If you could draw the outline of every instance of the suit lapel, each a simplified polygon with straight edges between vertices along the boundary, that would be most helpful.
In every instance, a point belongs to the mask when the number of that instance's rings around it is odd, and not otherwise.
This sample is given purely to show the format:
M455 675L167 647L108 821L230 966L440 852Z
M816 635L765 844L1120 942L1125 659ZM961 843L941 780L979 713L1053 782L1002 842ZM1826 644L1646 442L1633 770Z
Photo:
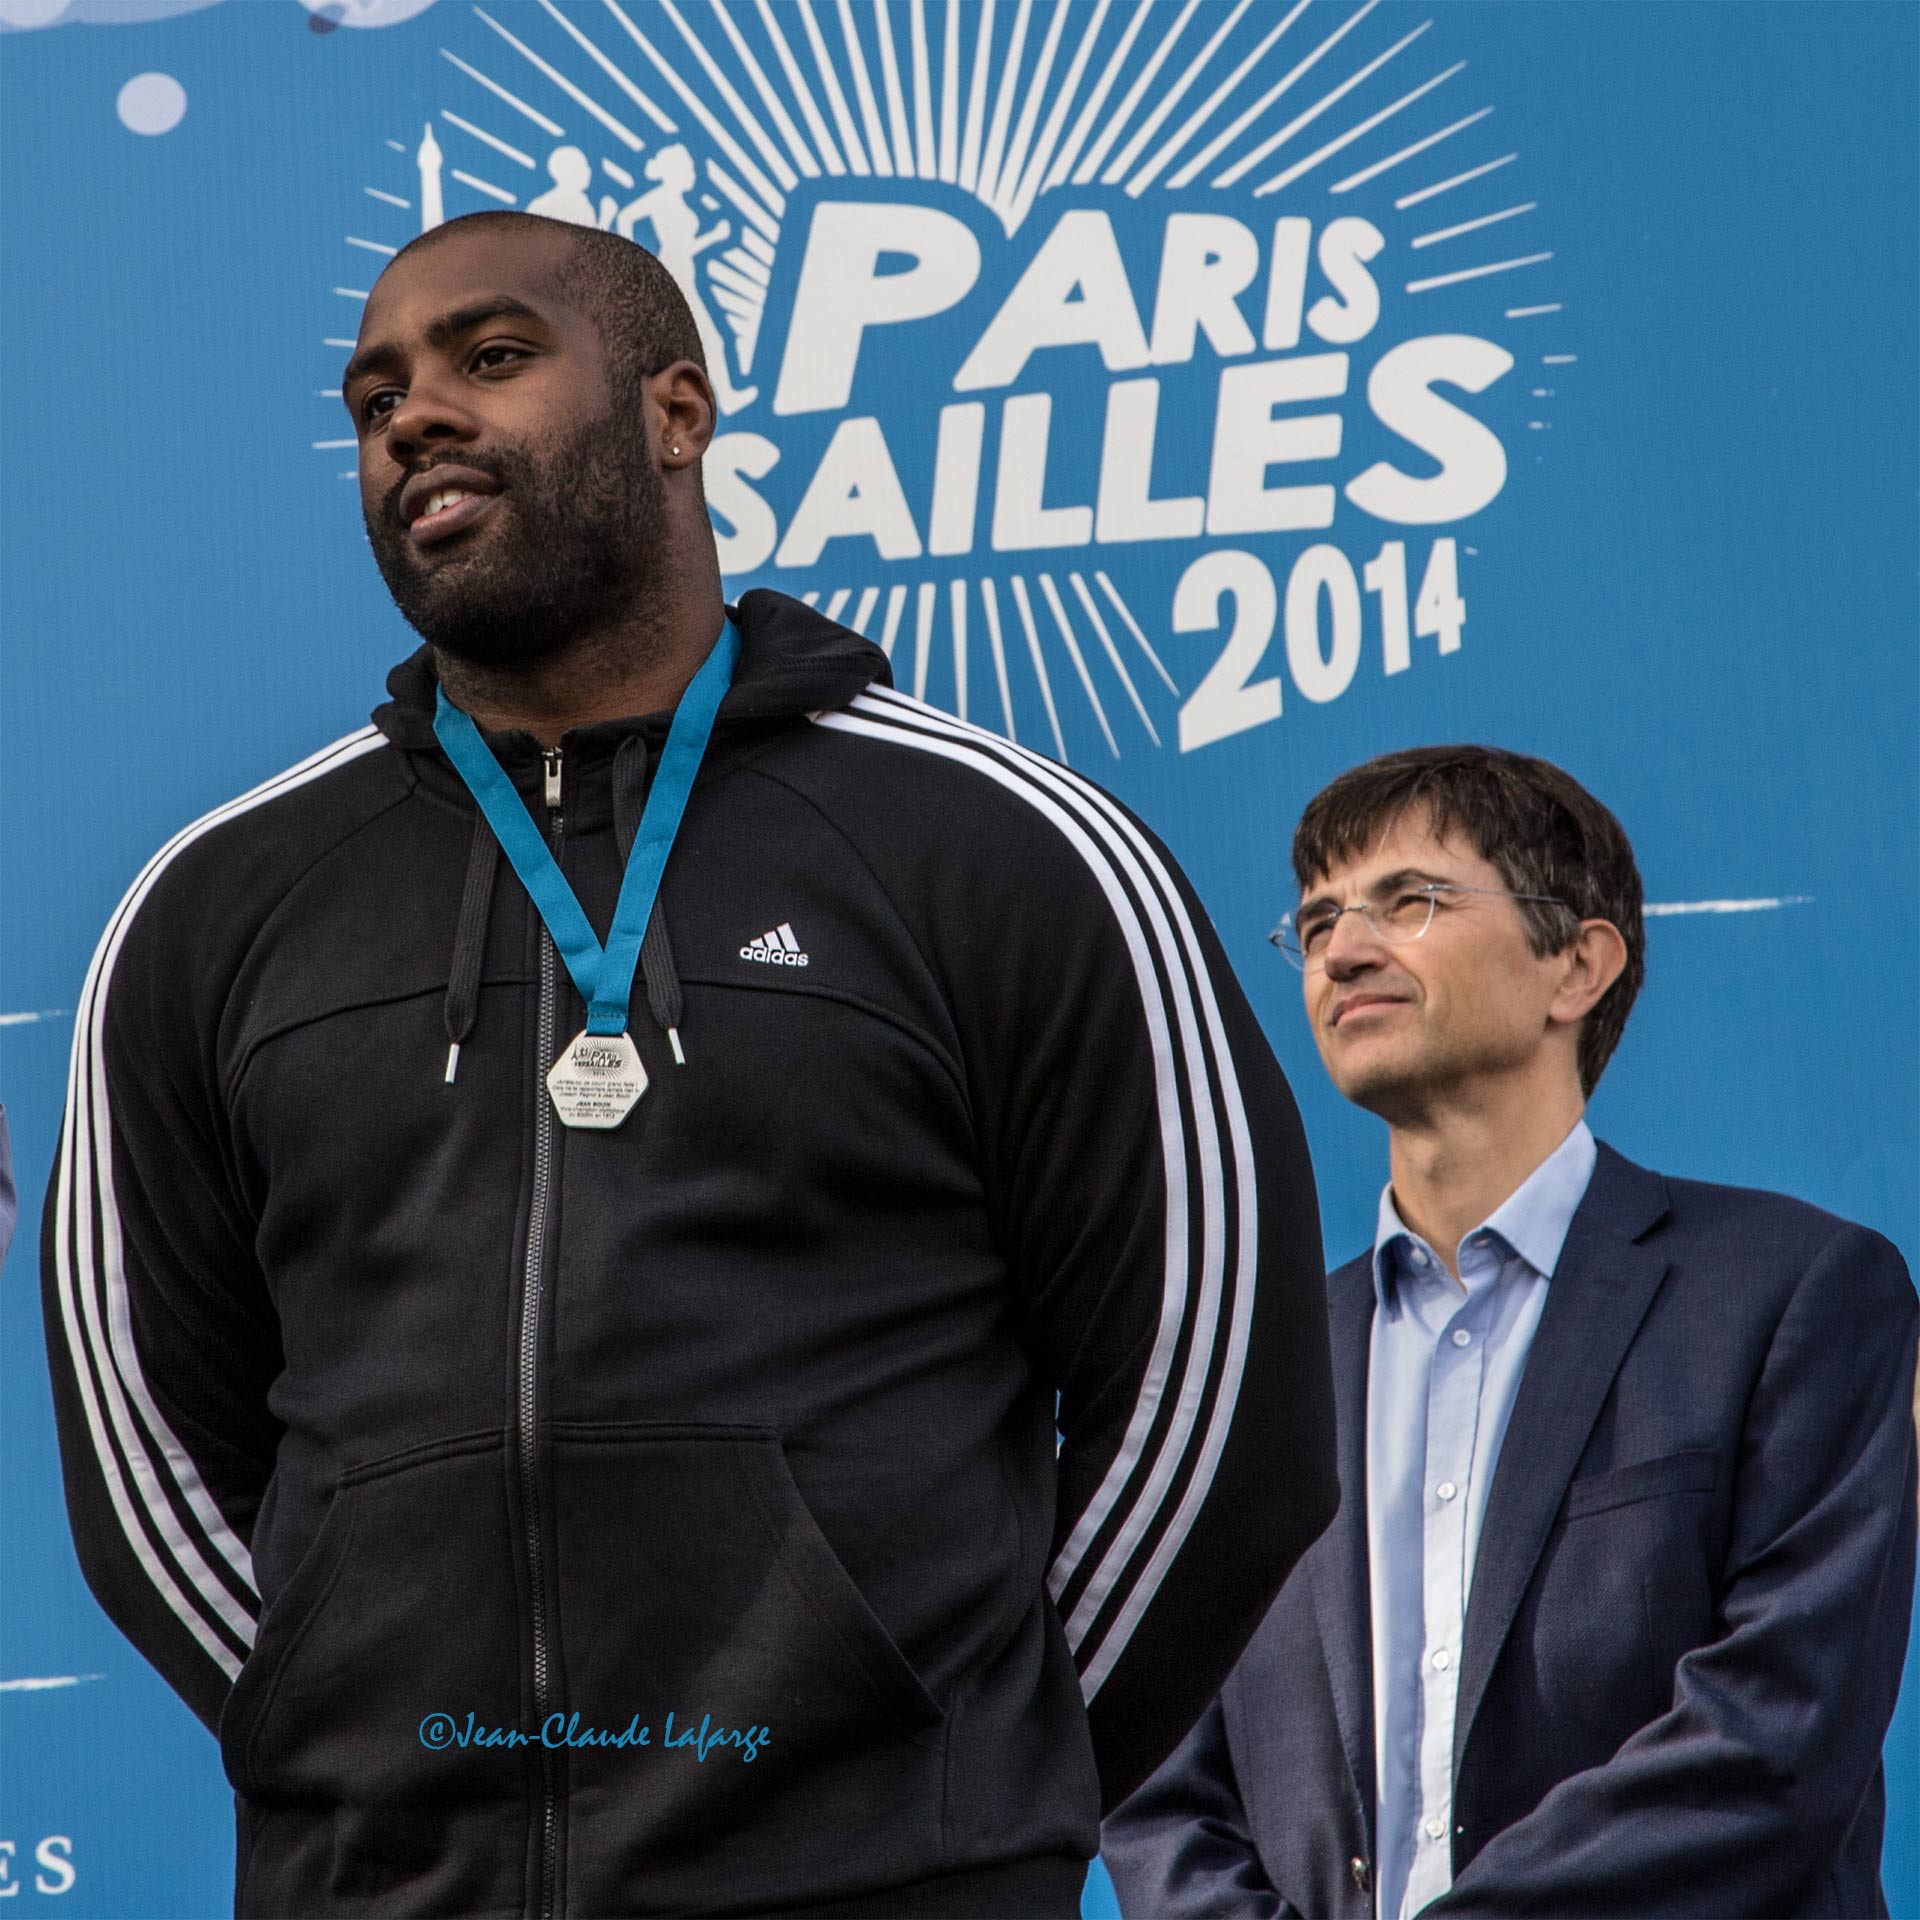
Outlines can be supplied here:
M1371 1831L1374 1809L1374 1730L1367 1519L1366 1418L1370 1333L1375 1301L1369 1258L1337 1270L1330 1282L1329 1333L1335 1380L1340 1506L1323 1546L1311 1559L1312 1591L1342 1740L1367 1829Z
M1456 1780L1482 1698L1584 1448L1630 1344L1667 1270L1667 1262L1634 1242L1666 1212L1665 1183L1602 1145L1588 1191L1575 1215L1554 1274L1516 1398L1488 1500L1471 1584L1455 1725L1454 1768Z

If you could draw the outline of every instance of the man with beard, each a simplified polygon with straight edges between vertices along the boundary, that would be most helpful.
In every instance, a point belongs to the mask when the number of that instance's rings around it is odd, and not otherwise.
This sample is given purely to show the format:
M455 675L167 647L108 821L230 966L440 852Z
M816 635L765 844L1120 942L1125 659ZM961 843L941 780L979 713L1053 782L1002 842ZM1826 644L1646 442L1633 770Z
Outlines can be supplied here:
M395 672L374 724L186 829L155 857L116 914L85 985L44 1260L57 1409L81 1563L102 1603L218 1737L238 1802L241 1913L1071 1915L1106 1806L1172 1749L1333 1507L1329 1387L1312 1178L1292 1100L1184 879L1126 810L1067 770L891 692L881 652L789 598L757 591L726 608L699 473L716 417L692 318L658 261L619 238L503 213L457 221L412 244L374 288L345 380L375 558L425 647Z

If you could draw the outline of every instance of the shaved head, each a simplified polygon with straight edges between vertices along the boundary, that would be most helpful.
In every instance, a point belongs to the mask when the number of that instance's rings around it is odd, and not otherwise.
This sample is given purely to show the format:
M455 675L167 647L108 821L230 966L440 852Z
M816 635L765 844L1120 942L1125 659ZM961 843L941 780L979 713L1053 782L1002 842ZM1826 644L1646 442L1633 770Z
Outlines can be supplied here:
M679 286L659 259L645 248L618 235L520 211L492 210L462 216L426 231L398 252L387 271L412 255L434 249L448 240L489 230L509 239L516 230L550 244L556 235L565 240L566 250L552 277L553 290L591 319L608 357L609 368L623 399L630 399L641 378L677 361L688 360L707 370L697 325Z

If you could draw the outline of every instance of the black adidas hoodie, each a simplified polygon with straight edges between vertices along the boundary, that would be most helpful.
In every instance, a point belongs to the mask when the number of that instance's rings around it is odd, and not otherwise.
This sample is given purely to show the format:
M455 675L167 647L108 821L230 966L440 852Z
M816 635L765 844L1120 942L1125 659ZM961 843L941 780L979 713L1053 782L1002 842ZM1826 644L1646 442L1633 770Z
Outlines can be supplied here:
M1310 1166L1292 1099L1196 900L1161 845L1101 790L1056 764L891 692L883 654L794 600L755 591L735 614L745 645L669 864L632 1011L650 1089L617 1132L569 1132L555 1120L542 1075L585 1014L534 911L434 738L431 656L401 665L370 727L184 829L147 866L111 921L79 1003L67 1122L45 1222L46 1311L68 1498L83 1569L105 1608L218 1736L239 1803L238 1910L254 1915L1069 1914L1100 1811L1144 1777L1195 1719L1335 1502L1321 1260ZM572 731L556 757L517 732L491 739L603 937L667 722L660 715Z

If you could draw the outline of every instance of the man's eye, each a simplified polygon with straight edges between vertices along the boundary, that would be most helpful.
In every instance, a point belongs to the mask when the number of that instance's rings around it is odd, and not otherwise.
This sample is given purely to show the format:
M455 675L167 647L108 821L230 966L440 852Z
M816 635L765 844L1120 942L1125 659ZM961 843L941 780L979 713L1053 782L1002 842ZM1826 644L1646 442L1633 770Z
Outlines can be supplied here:
M1433 896L1423 892L1406 892L1394 896L1385 909L1385 919L1392 926L1410 926L1424 922L1432 909Z
M360 406L360 418L369 423L382 417L393 409L401 396L396 389L381 389L364 396Z
M521 348L497 343L481 347L474 354L472 364L476 370L485 370L507 364L524 356Z
M1332 916L1322 915L1300 923L1297 932L1303 951L1311 953L1323 946L1330 936L1334 921Z

